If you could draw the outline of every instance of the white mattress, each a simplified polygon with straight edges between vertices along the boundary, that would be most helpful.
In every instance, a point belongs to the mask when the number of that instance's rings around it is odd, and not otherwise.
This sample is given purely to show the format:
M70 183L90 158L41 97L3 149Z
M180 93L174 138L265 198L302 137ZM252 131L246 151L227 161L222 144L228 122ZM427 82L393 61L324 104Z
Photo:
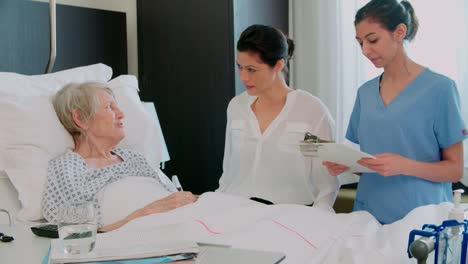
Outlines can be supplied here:
M15 240L9 243L4 243L0 244L0 249L1 263L4 264L29 263L33 264L37 263L41 263L48 250L50 243L50 239L35 236L31 231L30 227L39 223L26 222L22 222L15 220L15 217L20 208L20 204L17 192L4 172L0 170L0 208L8 210L13 218L13 224L10 228L8 224L8 218L6 214L0 212L0 232L14 237Z

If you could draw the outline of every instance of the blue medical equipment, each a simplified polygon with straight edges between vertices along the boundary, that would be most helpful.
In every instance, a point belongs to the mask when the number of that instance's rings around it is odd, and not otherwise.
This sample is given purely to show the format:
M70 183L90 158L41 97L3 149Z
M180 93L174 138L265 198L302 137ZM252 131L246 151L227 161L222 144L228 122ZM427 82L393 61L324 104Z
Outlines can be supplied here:
M423 225L422 230L412 230L409 235L409 240L407 250L409 258L413 257L418 260L418 264L425 263L430 253L434 250L434 264L465 264L467 259L468 229L467 231L468 221L459 222L455 220L446 220L439 226L428 224ZM453 230L455 229L461 228L461 240L454 237L452 233L448 234L449 230ZM415 240L416 235L421 237L419 239ZM458 247L461 252L456 252Z
M427 259L432 251L434 251L434 264L467 264L468 228L468 221L464 219L464 212L460 206L462 190L454 190L454 206L451 210L448 217L449 220L443 221L441 225L426 224L422 226L422 230L412 230L409 235L407 251L409 258L413 257L417 259L419 264L426 263ZM421 236L416 241L415 236Z

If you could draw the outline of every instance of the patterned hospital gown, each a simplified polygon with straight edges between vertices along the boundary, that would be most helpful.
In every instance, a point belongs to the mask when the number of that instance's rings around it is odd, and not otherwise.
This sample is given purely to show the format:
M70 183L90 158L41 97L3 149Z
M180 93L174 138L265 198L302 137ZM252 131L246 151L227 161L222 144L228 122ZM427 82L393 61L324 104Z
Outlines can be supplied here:
M145 177L150 177L156 179L170 192L175 192L172 187L164 184L160 179L158 173L149 164L143 155L131 150L119 148L114 148L113 152L119 155L124 160L122 162L101 168L95 169L89 167L81 156L73 151L69 150L62 155L54 159L49 162L48 173L45 190L42 202L42 211L46 220L53 223L57 223L59 208L66 203L89 202L93 202L97 212L97 217L98 227L102 226L100 207L97 198L97 193L104 187L113 182L130 176Z

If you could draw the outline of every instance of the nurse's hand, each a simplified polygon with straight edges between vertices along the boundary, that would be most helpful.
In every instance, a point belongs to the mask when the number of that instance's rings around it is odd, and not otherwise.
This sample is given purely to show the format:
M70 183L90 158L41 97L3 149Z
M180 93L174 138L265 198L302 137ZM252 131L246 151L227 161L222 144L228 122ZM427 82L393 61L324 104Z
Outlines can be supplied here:
M409 159L406 158L397 154L389 153L384 153L382 154L377 154L373 156L377 157L375 159L371 158L363 158L358 161L359 164L373 170L379 174L383 176L392 176L402 174L406 174L403 172L407 169Z
M344 172L348 171L350 168L346 166L341 164L335 163L328 161L323 161L322 164L323 165L326 167L330 175L335 176L339 175Z

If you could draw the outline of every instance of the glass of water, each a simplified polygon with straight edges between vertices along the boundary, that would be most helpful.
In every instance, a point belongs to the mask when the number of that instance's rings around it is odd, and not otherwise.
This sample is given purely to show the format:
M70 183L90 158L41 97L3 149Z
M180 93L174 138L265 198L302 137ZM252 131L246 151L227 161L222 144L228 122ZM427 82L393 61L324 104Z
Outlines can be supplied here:
M96 214L95 209L93 204L89 202L85 202L83 203L69 203L62 206L59 211L59 221L58 226L59 238L62 243L65 254L86 254L94 249L97 231Z

